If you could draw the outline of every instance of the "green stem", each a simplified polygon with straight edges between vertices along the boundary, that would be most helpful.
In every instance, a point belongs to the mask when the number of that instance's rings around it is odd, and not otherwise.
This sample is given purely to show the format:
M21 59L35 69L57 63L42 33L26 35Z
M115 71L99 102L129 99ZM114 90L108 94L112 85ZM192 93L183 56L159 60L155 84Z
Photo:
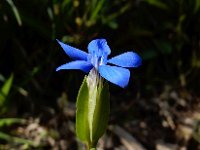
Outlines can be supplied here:
M92 146L89 146L89 150L97 150L96 147Z
M89 150L97 150L96 146L94 146L94 145L90 143L91 144L87 143L89 144L86 144L86 149Z

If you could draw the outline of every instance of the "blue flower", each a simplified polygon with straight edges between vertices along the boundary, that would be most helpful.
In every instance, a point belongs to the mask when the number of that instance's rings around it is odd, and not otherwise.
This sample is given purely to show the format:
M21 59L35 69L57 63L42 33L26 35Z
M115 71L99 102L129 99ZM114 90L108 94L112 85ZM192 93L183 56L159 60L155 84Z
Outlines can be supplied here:
M57 41L64 50L67 55L74 60L68 63L62 65L55 70L58 71L64 69L78 69L83 71L87 73L93 68L95 68L103 78L123 88L126 87L129 81L130 76L130 72L127 68L128 68L137 67L141 65L142 61L141 57L137 54L131 51L121 54L110 59L108 59L108 55L112 52L111 51L105 39L96 39L91 41L88 45L88 53L63 43L58 40ZM111 64L113 65L107 65L109 64L107 63ZM117 66L112 66L115 65Z

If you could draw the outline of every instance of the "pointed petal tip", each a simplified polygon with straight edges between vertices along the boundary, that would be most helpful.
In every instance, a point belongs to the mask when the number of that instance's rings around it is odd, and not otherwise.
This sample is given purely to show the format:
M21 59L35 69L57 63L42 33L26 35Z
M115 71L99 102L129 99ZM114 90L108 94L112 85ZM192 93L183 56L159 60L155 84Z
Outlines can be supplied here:
M69 57L75 60L87 60L88 54L85 52L81 50L71 46L62 42L57 39L56 40L58 43Z
M59 68L60 67L56 68L56 72L60 70Z
M59 44L60 41L57 39L56 40Z
M61 47L62 47L62 44L65 44L60 41L61 40L56 39L56 40Z
M64 49L64 47L62 46L66 45L60 41L61 40L56 39L57 43Z

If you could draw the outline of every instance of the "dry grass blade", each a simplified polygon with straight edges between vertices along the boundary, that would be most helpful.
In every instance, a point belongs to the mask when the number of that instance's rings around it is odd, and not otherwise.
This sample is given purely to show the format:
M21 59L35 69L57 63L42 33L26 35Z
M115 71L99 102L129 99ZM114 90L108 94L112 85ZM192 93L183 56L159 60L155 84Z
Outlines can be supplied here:
M120 139L120 140L124 146L125 146L127 150L146 150L133 136L122 128L116 125L117 126L110 126L109 129L117 135Z

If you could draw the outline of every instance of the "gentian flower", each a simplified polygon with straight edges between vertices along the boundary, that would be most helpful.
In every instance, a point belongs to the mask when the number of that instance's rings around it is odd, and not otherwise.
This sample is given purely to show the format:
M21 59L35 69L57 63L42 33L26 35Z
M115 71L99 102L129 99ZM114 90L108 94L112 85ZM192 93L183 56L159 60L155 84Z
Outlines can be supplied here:
M92 69L94 68L100 75L100 76L113 83L123 88L126 87L129 81L130 76L130 72L127 68L131 68L140 66L142 61L141 57L137 54L131 51L123 53L119 55L112 58L108 59L108 55L112 52L111 51L105 39L96 39L91 41L88 45L88 53L63 43L58 40L57 41L63 49L68 56L74 60L68 63L62 65L55 70L58 71L64 69L78 69L83 71L87 73ZM112 64L110 65L107 64ZM115 66L112 65L117 65Z

